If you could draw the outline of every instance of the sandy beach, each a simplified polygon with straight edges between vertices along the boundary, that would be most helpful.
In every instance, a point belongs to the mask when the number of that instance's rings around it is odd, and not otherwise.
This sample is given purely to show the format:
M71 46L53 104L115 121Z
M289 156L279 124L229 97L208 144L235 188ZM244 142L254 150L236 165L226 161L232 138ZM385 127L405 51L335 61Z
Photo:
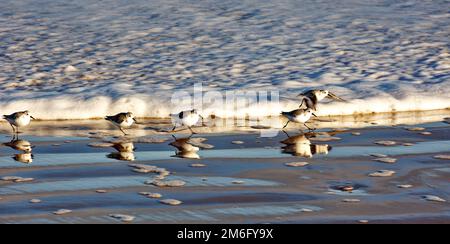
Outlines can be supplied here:
M12 148L9 124L0 123L0 154L0 223L106 223L110 224L126 222L141 223L450 223L449 152L450 139L449 110L432 112L348 117L319 117L312 124L319 129L311 133L301 133L298 126L293 126L273 137L263 137L261 131L277 128L278 124L247 127L214 127L194 128L200 133L189 138L186 130L173 134L162 131L170 126L170 121L161 119L140 119L140 124L129 130L130 136L123 137L105 121L38 121L18 135L21 141ZM376 177L376 172L392 174L384 177ZM70 211L54 214L61 209ZM125 220L122 215L133 218Z
M181 0L101 0L0 0L0 224L197 224L307 224L450 223L450 23L449 0L422 1L418 0L318 0L226 0L185 1Z

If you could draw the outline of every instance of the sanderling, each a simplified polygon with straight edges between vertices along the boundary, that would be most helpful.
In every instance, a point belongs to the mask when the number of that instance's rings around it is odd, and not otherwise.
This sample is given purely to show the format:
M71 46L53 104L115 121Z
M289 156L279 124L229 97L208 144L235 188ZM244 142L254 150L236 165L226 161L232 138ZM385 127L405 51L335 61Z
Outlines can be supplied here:
M200 118L202 121L202 125L204 119L198 112L196 109L192 109L194 110L183 111L177 114L171 114L171 116L175 119L175 123L177 124L181 124L181 126L187 126L189 130L190 130L192 134L196 134L192 129L191 127L195 125L199 122ZM172 130L173 132L177 128L176 124Z
M281 114L288 119L288 121L284 127L283 128L283 129L287 127L290 122L301 123L310 130L312 130L311 128L306 125L306 123L311 117L311 115L318 117L313 113L312 109L308 109L298 109L288 112L282 112Z
M305 92L298 95L303 97L301 105L299 106L300 108L304 105L302 104L305 103L306 107L312 109L316 111L318 102L324 99L325 98L329 98L338 101L345 102L347 101L343 99L330 92L327 90L309 90Z
M32 119L34 120L35 118L30 115L28 111L23 111L21 112L17 112L10 115L3 115L3 118L8 121L12 128L14 133L17 134L19 133L19 127L24 127L28 125L29 125ZM16 126L17 128L17 129L15 128Z
M123 135L127 135L123 129L124 128L128 128L132 126L133 124L137 122L132 113L131 112L127 112L125 113L120 113L116 115L112 116L107 116L105 119L111 122L115 125L119 127L119 129L125 134Z

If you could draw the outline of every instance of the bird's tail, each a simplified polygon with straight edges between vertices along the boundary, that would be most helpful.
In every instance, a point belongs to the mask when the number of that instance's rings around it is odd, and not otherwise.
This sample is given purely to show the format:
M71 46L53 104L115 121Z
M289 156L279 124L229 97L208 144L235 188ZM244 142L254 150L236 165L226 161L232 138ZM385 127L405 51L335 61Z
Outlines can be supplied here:
M3 119L7 119L9 117L7 115L3 115Z
M112 117L111 116L107 116L106 115L105 120L111 121L112 119Z

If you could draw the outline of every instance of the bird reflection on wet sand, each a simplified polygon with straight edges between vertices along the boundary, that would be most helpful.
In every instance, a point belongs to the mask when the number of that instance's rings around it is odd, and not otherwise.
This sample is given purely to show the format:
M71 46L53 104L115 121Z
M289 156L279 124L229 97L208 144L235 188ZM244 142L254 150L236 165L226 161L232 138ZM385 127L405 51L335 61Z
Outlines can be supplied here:
M172 157L177 157L189 159L200 159L200 155L196 152L200 151L200 148L191 144L191 137L180 138L178 139L174 136L173 135L174 141L169 144L169 145L174 147L177 149L176 154Z
M20 154L15 154L13 158L15 161L27 164L31 164L33 161L33 159L34 157L32 153L24 153Z
M24 153L22 153L14 154L13 159L18 162L27 164L31 164L33 161L34 155L33 157L32 150L34 146L27 140L22 140L17 137L13 137L11 141L6 143L3 143L3 145L11 148L17 151L20 151Z
M13 140L7 143L3 143L4 146L7 146L15 150L21 151L29 153L31 152L33 147L29 141L25 140L17 139L13 138Z
M282 147L282 153L289 154L293 156L300 157L311 158L317 154L322 154L327 155L333 148L327 144L311 144L311 141L309 139L316 136L316 134L312 132L298 134L294 136L290 136L285 132L288 138L280 142L286 145Z
M121 161L135 161L135 157L134 153L135 149L134 144L133 142L116 142L115 144L114 142L112 147L118 152L113 152L107 155L108 158L115 159Z
M199 156L197 152L204 149L213 149L214 145L209 144L205 143L208 139L200 137L194 139L192 134L190 137L186 137L177 139L176 137L172 135L173 139L175 140L168 145L175 147L177 149L176 154L172 157L177 157L189 159L200 159L200 154Z

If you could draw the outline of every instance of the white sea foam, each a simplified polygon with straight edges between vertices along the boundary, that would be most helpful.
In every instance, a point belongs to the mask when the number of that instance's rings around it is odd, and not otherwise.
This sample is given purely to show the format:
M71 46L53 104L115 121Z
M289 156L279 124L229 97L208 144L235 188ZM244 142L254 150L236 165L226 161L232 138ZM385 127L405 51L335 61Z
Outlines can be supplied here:
M213 113L221 117L249 115L255 116L277 115L282 111L298 107L299 101L295 96L302 91L313 88L326 88L349 101L349 103L320 103L318 115L338 115L360 113L431 110L450 108L450 55L448 38L450 34L450 17L447 11L448 0L420 1L416 0L375 2L370 0L316 1L267 1L245 0L185 2L180 0L124 1L113 0L97 1L82 0L64 3L54 0L39 1L27 0L4 0L0 12L0 115L26 109L39 119L79 119L96 118L122 111L131 111L140 117L167 117L174 112L170 96L177 91L193 92L193 85L201 81L206 91L250 91L279 91L281 96L280 104L274 103L229 109L221 105L204 110L205 115Z

